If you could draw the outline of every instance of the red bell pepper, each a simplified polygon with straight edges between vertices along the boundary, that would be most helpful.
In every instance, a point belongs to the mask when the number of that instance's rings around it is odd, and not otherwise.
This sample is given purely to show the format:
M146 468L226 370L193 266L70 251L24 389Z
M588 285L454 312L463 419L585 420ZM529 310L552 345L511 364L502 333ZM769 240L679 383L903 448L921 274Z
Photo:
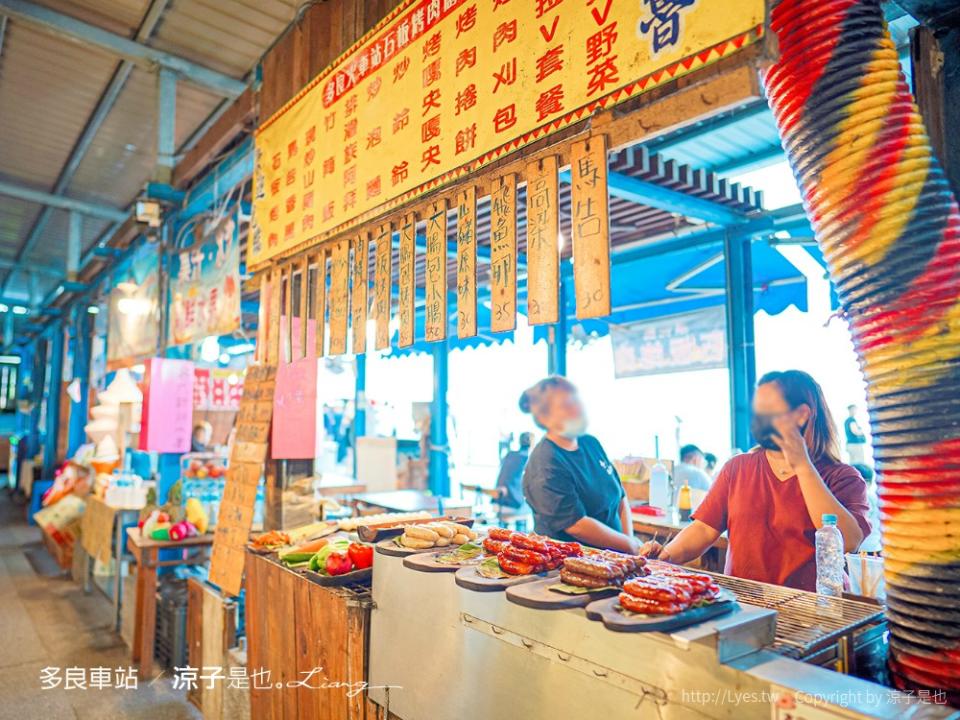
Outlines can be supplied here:
M343 575L350 572L353 568L353 564L347 553L335 553L331 552L327 557L326 562L325 569L328 575L333 576Z
M355 569L363 569L371 567L373 563L373 547L369 545L365 545L360 543L351 543L348 548L348 553L349 557L353 563Z

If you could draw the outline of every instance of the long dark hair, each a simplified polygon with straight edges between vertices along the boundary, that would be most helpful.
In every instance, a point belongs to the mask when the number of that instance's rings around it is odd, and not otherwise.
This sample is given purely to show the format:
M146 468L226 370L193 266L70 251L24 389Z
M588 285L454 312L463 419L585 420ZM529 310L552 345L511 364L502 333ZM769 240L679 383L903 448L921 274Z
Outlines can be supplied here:
M772 383L778 387L791 410L805 403L810 409L810 417L803 433L804 439L814 462L825 460L836 463L840 461L836 427L828 407L821 387L808 373L798 370L768 372L760 378L757 386Z

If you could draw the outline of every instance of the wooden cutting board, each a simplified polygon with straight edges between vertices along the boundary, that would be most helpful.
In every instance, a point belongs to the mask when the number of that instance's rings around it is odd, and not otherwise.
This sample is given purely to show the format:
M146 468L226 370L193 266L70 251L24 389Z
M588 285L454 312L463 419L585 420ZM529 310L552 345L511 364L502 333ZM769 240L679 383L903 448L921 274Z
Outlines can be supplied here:
M584 607L595 601L619 593L618 589L608 589L575 595L553 591L550 588L561 583L558 577L550 577L538 581L512 586L506 589L506 598L516 604L534 609L553 610Z
M454 577L457 585L466 589L479 592L492 592L503 591L510 587L543 579L549 577L554 577L558 575L558 571L552 571L546 574L519 576L513 576L505 578L488 578L478 574L476 565L458 569Z
M721 598L729 597L729 599L721 599L709 605L684 611L674 615L626 615L619 610L618 600L617 596L595 601L586 606L586 614L589 619L602 622L607 629L618 632L664 632L678 630L730 612L739 606L732 596L721 595Z
M421 572L455 572L463 566L444 563L440 563L436 561L437 556L444 554L446 550L440 551L426 552L408 555L404 557L403 564L405 568Z

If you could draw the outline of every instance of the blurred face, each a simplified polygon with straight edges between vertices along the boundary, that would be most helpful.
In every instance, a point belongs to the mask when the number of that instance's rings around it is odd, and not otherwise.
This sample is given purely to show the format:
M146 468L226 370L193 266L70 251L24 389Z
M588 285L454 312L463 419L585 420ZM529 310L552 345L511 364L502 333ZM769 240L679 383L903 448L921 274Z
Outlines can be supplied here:
M810 417L810 407L803 403L794 409L790 408L779 387L774 383L759 385L754 395L753 404L753 417L751 423L751 432L759 444L766 449L779 450L779 446L774 442L773 438L778 435L773 425L773 420L782 417L790 417L802 433Z
M584 434L587 426L585 410L577 394L563 389L556 388L551 391L543 414L537 418L547 430L568 438L575 438Z
M698 452L699 453L694 453L688 456L685 460L686 463L702 469L706 466L706 461L704 455Z

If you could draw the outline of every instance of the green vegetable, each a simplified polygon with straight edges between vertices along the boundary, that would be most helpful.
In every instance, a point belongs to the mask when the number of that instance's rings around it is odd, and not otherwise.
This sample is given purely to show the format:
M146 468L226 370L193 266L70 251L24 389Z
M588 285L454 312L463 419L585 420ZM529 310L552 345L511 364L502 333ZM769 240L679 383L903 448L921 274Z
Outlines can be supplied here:
M499 563L496 557L491 557L486 559L477 566L477 573L483 577L490 579L499 579L511 577L500 568Z
M316 553L307 552L305 553L290 553L283 555L279 558L284 564L289 565L308 563Z
M344 538L333 540L312 556L309 562L310 569L321 574L326 574L326 561L328 556L332 553L347 553L351 541Z

